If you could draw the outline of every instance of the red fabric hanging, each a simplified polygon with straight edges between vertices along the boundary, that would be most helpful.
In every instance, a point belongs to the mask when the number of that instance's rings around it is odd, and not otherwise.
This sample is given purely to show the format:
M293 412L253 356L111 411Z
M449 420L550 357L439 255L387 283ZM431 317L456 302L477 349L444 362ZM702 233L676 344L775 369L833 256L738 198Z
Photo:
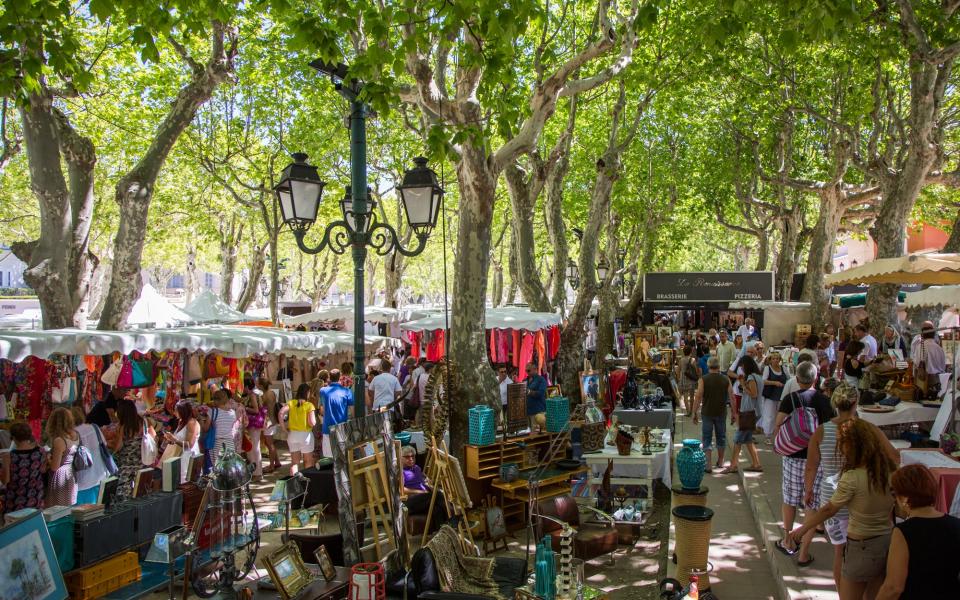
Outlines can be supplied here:
M545 339L544 334L542 330L538 330L535 335L535 342L534 346L537 353L538 359L537 363L538 365L538 373L543 373L546 356Z
M513 366L518 369L518 381L522 381L522 377L524 377L523 368L521 368L521 332L515 329L511 330L512 338Z
M608 391L605 404L601 409L608 423L615 406L617 394L622 390L625 385L627 377L627 371L624 369L615 369L609 376Z
M559 326L554 325L548 329L549 343L549 359L551 360L555 359L559 351L561 336Z
M525 380L526 376L526 365L532 361L534 350L534 336L532 333L524 331L522 334L522 340L519 346L520 350L518 357L519 361L518 381L521 382Z

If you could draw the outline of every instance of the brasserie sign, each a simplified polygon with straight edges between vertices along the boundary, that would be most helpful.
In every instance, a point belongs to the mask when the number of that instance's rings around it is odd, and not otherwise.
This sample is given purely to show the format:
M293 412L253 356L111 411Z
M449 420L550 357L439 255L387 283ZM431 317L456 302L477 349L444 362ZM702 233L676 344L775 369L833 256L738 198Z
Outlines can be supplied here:
M697 272L693 273L681 272L648 273L644 275L644 300L648 302L671 302L675 303L702 302L762 301L774 299L774 278L772 272Z

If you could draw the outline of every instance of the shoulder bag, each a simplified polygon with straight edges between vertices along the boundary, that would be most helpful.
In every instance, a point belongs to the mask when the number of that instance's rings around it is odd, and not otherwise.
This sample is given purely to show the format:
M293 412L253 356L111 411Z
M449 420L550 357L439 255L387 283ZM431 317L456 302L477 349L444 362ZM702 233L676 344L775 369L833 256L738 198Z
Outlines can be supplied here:
M73 458L73 469L75 473L81 471L86 470L93 466L93 457L89 450L83 444L81 439L79 439L79 432L78 434L78 445Z
M101 432L98 426L93 425L95 431L97 435L100 455L105 467L110 475L112 476L117 474L119 470L113 456L107 447Z
M141 461L144 466L153 466L156 464L158 456L158 451L156 439L151 435L148 426L144 422L141 441Z
M815 409L803 403L795 391L790 396L794 409L783 423L777 432L774 444L775 451L782 456L789 456L803 450L807 447L812 436L819 424L819 420Z

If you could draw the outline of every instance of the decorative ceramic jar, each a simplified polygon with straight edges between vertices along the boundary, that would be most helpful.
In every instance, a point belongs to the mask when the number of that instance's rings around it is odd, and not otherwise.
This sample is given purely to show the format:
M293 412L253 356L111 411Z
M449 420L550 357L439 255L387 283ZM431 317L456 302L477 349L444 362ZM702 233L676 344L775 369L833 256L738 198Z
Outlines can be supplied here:
M623 430L618 430L616 437L616 445L619 456L630 456L634 439L634 438Z
M500 479L505 483L509 483L517 480L519 476L519 471L518 466L514 463L507 463L500 466Z
M678 471L683 489L699 489L704 476L704 470L706 466L706 457L702 449L700 440L694 439L684 439L683 446L677 454L677 458L676 462Z

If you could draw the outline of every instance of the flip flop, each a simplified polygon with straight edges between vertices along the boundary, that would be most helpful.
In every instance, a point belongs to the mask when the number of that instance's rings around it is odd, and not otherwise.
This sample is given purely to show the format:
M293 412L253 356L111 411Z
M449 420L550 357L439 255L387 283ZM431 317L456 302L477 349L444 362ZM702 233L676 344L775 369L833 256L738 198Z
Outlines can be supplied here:
M721 474L734 474L738 472L738 468L734 468L726 467L728 468L724 468L721 472Z
M798 548L792 551L786 548L783 544L783 540L782 539L775 542L776 549L785 555L791 557L798 553Z
M811 555L806 561L799 561L798 559L797 565L800 567L806 567L813 563L815 558Z

